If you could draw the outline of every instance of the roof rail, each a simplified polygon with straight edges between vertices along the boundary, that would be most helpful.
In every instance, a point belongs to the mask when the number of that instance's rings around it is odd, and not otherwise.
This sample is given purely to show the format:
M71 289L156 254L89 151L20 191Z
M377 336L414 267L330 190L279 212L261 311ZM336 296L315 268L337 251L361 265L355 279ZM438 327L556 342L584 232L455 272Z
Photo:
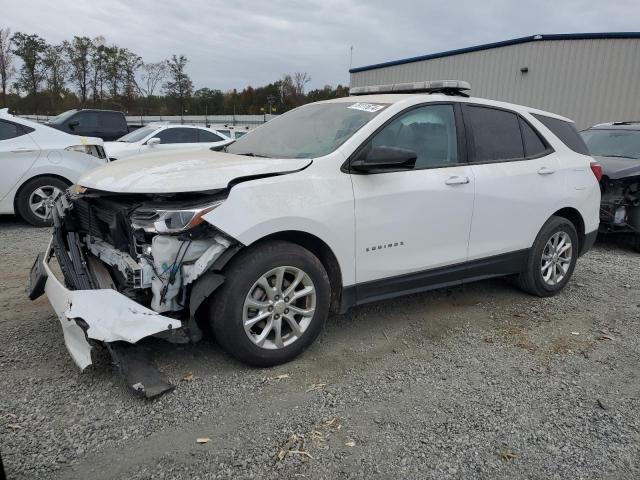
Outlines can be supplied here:
M439 80L435 81L426 81L367 86L353 87L350 88L350 96L386 93L442 93L448 95L454 95L468 97L464 92L470 90L471 86L469 82L458 80Z

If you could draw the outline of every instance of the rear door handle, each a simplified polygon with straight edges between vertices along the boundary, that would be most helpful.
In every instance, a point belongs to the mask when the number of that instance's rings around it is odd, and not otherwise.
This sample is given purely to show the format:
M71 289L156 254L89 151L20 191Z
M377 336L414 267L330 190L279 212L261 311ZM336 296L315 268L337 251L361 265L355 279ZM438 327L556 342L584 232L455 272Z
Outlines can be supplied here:
M469 179L468 177L464 176L452 176L445 180L445 184L448 185L455 185L468 184L470 180Z
M555 173L555 170L545 166L542 166L537 172L538 174L543 175L547 175Z

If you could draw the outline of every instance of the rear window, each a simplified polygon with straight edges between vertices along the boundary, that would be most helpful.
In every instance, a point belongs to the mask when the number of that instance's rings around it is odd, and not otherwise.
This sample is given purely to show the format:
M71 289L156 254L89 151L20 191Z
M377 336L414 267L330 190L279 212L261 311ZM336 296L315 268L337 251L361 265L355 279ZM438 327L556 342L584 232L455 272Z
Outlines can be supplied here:
M478 163L505 160L519 159L524 158L524 149L518 117L515 113L491 108L469 106L464 113L472 129L475 149L474 162Z
M0 141L7 140L18 137L26 133L16 124L8 122L0 121Z
M219 142L223 140L223 138L210 131L201 129L198 129L198 141L201 142Z
M544 125L570 149L577 153L585 155L589 155L588 148L573 123L537 114L531 114Z
M112 131L125 130L125 122L123 117L121 114L112 112L105 112L103 115L103 125L105 130Z
M540 136L527 122L520 118L520 123L526 156L529 157L540 156L546 153L549 149Z

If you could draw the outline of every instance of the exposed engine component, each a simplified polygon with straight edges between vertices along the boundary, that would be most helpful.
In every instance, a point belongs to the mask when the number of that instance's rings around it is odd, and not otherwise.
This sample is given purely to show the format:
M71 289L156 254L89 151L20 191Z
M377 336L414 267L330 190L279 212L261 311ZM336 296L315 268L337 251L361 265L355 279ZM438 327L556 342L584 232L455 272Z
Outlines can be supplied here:
M600 213L601 227L607 231L628 232L633 232L640 233L640 177L629 177L617 179L611 179L604 177L601 184L602 196Z

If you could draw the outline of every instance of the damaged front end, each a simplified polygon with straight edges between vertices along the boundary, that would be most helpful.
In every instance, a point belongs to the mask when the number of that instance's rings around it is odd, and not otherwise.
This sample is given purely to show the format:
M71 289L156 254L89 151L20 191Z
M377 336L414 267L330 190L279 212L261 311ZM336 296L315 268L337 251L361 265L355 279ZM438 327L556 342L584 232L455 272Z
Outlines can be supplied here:
M195 314L202 303L224 280L219 269L241 245L203 220L203 216L225 201L226 191L191 194L150 195L142 194L116 194L79 188L79 192L68 192L58 197L53 207L53 235L46 252L38 257L32 270L29 297L34 299L46 293L61 322L66 346L77 365L83 369L92 363L92 346L95 342L104 343L132 390L150 397L172 388L144 358L143 351L132 346L145 337L153 336L177 343L196 342L203 336L195 320Z
M640 236L640 176L631 176L619 178L611 178L605 175L601 182L601 187L600 230L605 233L632 233Z

